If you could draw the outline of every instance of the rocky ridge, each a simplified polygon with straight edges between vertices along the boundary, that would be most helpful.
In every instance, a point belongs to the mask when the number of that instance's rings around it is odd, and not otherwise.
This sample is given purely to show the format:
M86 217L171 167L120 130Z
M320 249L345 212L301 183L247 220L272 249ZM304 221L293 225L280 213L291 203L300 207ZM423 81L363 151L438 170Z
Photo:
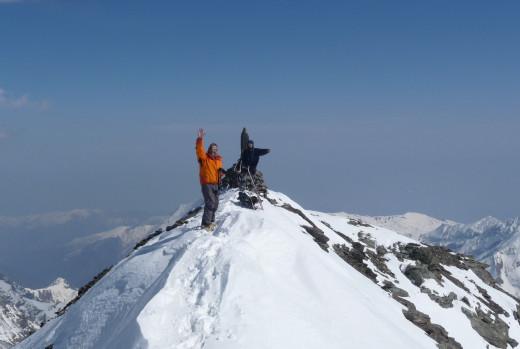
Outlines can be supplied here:
M424 244L379 227L375 227L359 220L332 216L322 213L305 210L281 194L270 192L264 204L266 212L298 222L303 239L311 238L321 253L331 257L335 255L366 278L376 287L389 295L388 302L396 302L402 306L402 317L425 333L440 348L467 348L467 336L478 336L486 346L505 349L516 347L520 339L519 300L502 290L486 269L487 265L477 261L471 257L453 252L446 248ZM201 207L191 206L136 246L135 252L128 256L128 260L143 258L158 244L161 252L167 241L175 241L186 235L190 245L197 244L197 239L210 239L195 249L198 262L204 265L211 262L198 259L207 254L199 249L209 244L213 237L196 237ZM127 289L128 295L122 294L117 298L128 302L128 296L135 294L132 289L122 288L130 279L123 283L113 276L123 273L125 261L121 261L116 270L107 270L74 302L79 306L68 310L50 327L45 326L43 333L20 347L28 348L41 338L55 338L48 335L55 327L66 328L67 318L80 315L80 310L100 307L89 303L100 301L96 293L109 294L114 286L120 293ZM228 213L223 213L226 225L218 229L214 236L219 239L220 234L230 234L224 239L231 239L240 232L232 224L239 221L243 210L235 203L237 191L232 189L224 193L221 204ZM456 318L472 334L455 332L452 323L443 322L441 318ZM204 281L204 292L212 293L210 279ZM60 339L59 335L53 341L37 342L44 346L56 344ZM220 275L216 268L209 266L212 275ZM195 329L194 335L201 337L205 331ZM214 261L215 253L208 250L207 255ZM220 313L214 309L205 317ZM147 288L140 280L138 288ZM285 234L278 230L273 237ZM63 334L64 338L70 338L71 334ZM112 315L96 314L105 318ZM238 240L232 246L241 246ZM254 214L256 220L263 215ZM178 247L174 247L175 251L183 250ZM244 233L243 224L239 230ZM116 324L122 320L114 320ZM194 233L194 237L187 237Z

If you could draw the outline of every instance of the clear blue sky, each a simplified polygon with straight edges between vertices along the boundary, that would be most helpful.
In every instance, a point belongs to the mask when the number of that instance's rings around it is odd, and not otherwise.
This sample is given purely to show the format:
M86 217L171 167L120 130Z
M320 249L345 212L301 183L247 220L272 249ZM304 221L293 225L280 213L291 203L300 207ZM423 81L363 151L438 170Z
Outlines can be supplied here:
M487 215L503 218L520 217L520 1L74 1L0 1L0 215L15 216L80 208L146 211L153 215L171 214L179 204L195 200L201 195L194 149L197 128L205 127L208 142L218 142L226 167L238 159L240 132L246 126L257 147L273 149L271 153L261 159L259 167L271 189L287 194L307 209L375 215L401 214L411 210L468 224Z

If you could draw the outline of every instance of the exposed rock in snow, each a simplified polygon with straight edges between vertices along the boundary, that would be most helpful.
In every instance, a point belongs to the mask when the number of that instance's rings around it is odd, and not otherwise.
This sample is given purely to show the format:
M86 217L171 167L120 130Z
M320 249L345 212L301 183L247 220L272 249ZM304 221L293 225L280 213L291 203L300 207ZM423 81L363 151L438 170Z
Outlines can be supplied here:
M375 217L363 216L345 213L337 213L336 215L357 219L371 224L393 230L403 235L415 238L422 242L434 245L444 246L454 251L474 256L474 258L489 265L490 274L497 279L502 288L515 295L520 297L520 244L520 228L519 218L511 219L503 222L493 217L487 217L470 224L462 224L449 221L441 221L421 214L409 213L404 215Z
M514 348L520 339L519 306L518 300L502 291L480 262L442 247L428 246L384 228L376 227L357 220L306 210L281 193L270 192L263 205L265 210L249 210L238 205L236 189L222 193L217 216L217 228L210 233L200 229L200 202L185 206L130 255L105 273L58 317L21 343L17 348L125 348L371 348Z

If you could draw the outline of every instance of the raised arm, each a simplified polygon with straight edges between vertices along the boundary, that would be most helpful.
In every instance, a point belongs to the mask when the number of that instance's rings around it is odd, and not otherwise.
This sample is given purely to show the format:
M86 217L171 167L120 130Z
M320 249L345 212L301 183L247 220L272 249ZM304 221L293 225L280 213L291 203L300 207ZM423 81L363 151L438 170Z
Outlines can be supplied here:
M206 153L204 149L203 142L203 138L205 135L204 131L202 128L198 130L198 137L196 141L196 149L197 159L200 160L205 160L206 158Z
M270 152L270 149L260 149L256 148L257 153L260 157L261 156L265 155Z

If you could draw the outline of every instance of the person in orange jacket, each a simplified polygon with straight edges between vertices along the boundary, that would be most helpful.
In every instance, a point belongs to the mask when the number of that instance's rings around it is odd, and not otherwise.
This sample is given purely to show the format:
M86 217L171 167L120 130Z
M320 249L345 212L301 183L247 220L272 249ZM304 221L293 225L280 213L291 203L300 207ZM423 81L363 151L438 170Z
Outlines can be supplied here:
M198 130L198 137L196 141L196 150L197 160L199 164L199 178L202 192L205 204L202 219L201 228L209 231L215 228L215 215L219 202L219 183L225 171L223 169L222 157L218 153L218 147L216 143L211 143L206 153L203 144L203 139L205 135L204 131L202 128Z

